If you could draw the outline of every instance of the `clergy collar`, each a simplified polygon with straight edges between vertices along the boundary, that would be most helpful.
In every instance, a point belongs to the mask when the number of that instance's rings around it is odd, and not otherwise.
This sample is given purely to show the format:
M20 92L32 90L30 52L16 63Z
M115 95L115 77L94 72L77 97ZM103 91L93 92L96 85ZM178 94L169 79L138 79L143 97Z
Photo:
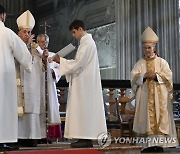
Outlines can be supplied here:
M145 60L148 61L154 60L156 58L156 54L154 57L150 58L146 58L144 57Z
M154 55L150 58L145 58L144 56L144 59L149 61L150 60L154 60L156 58L156 54L154 52Z
M0 24L3 24L4 26L4 22L0 21Z

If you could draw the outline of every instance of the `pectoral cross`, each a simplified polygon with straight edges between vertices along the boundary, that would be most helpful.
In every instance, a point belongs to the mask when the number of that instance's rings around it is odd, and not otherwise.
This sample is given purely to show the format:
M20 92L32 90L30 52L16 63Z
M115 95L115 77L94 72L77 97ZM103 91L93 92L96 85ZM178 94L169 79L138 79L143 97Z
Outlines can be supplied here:
M44 33L47 34L47 28L50 28L51 26L47 24L46 20L45 22L42 26L41 24L40 27L44 27Z

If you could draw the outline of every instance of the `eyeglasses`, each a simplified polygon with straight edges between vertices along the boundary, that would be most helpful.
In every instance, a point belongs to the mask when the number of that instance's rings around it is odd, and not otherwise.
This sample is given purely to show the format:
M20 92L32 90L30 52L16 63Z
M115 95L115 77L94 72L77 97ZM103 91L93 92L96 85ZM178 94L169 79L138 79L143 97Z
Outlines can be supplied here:
M155 48L155 46L143 46L143 48L144 50L149 49L149 50Z

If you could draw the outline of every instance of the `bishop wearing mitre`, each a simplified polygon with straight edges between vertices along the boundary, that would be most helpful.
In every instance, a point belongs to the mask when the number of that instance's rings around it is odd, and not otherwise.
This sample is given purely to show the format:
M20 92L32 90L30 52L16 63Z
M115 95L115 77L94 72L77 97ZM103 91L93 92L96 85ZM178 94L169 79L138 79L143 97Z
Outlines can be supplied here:
M28 10L23 13L17 18L17 23L19 30L18 34L21 39L25 42L33 58L31 74L26 73L20 66L19 73L20 71L18 78L20 78L19 87L22 87L18 94L19 98L18 103L19 112L18 125L18 137L21 145L24 146L36 146L37 144L37 139L45 138L46 136L46 126L45 105L42 86L44 71L42 60L42 56L36 49L38 45L33 42L34 37L35 36L31 33L35 25L35 20L33 16L29 10Z
M148 26L143 33L141 37L144 57L139 60L135 65L131 72L131 85L136 97L135 102L136 100L136 105L134 121L133 129L137 134L138 136L145 137L143 144L144 149L143 152L162 152L164 147L170 147L177 146L178 143L173 115L172 106L172 95L173 87L172 76L172 72L167 61L164 59L158 56L156 49L156 45L159 39L155 32Z

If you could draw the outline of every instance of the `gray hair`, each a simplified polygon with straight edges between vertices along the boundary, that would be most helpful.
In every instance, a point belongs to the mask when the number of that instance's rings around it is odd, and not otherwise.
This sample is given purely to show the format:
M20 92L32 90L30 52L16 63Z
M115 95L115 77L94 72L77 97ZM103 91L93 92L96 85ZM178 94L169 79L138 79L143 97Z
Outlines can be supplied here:
M49 41L49 36L46 34L39 34L37 37L37 43L41 37L45 37L48 43Z

